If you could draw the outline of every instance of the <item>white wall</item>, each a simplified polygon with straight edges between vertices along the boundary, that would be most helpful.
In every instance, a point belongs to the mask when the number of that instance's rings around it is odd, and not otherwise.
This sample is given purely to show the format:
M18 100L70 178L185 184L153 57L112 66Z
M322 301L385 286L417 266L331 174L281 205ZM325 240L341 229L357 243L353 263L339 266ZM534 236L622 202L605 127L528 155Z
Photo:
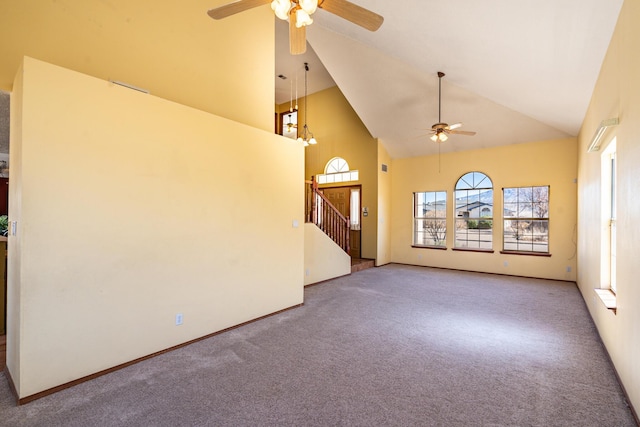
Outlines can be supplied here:
M640 43L640 2L631 0L626 0L624 4L588 110L579 137L579 163L578 284L604 343L612 359L616 369L636 411L640 410L640 289L638 282L640 267L638 259L640 236L640 139L640 54L638 50ZM608 285L603 273L601 251L608 229L606 221L601 212L601 154L614 136L617 140L617 236L617 313L606 309L601 301L595 297L594 289ZM620 125L606 132L600 152L588 153L587 148L600 121L619 116Z
M14 86L12 112L10 219L17 222L17 235L9 237L9 341L8 368L21 398L243 322L302 303L304 229L291 227L294 220L304 223L304 149L293 140L26 57ZM175 326L176 313L183 313L184 325Z

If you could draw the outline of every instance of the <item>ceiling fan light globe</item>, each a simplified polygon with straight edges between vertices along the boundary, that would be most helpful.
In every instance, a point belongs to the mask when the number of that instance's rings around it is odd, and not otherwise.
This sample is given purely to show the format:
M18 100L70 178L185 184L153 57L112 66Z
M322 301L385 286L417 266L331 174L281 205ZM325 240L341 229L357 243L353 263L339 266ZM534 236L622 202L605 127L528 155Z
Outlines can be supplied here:
M439 138L441 142L443 142L447 141L448 137L444 132L443 132L439 134Z
M282 9L287 8L291 8L291 1L289 0L273 0L271 3L271 7L274 11L279 8Z
M313 14L317 9L318 4L318 0L299 0L299 4L302 9L309 15Z
M291 2L288 0L272 0L271 7L277 17L282 20L287 20L289 11L291 7Z
M438 136L439 135L435 134L430 137L430 138L433 142L437 142L438 140Z
M307 12L300 8L299 7L296 11L296 22L295 24L297 28L301 28L301 27L310 25L313 23L313 19L311 18Z

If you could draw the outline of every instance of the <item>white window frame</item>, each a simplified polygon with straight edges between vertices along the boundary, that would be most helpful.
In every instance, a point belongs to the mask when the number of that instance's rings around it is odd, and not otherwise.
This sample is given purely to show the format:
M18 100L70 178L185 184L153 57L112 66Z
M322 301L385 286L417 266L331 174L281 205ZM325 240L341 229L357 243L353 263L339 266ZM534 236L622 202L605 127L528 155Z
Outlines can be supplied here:
M445 190L435 191L413 192L413 247L439 248L446 248L447 214L447 208L446 204L447 194ZM428 215L428 212L434 212L434 215ZM426 209L430 206L434 208L431 210Z
M601 228L602 232L601 257L601 288L608 289L615 294L617 291L616 268L616 233L616 174L616 138L614 137L602 153L601 158L601 212L602 224Z
M520 254L539 255L549 255L549 237L550 223L549 219L550 189L549 185L531 186L503 188L503 253L515 252ZM536 233L535 223L541 223L538 231L542 224L546 224L546 233ZM515 202L507 202L507 193L515 192ZM507 238L511 236L510 229L516 237L515 248L513 242L507 243ZM536 243L536 237L547 236L543 243ZM519 242L521 236L523 241ZM543 250L536 250L536 247Z
M454 231L454 250L468 250L482 252L493 252L493 236L494 224L493 209L494 203L493 182L487 174L477 171L472 171L465 174L458 179L454 188L454 201L453 205L455 226ZM490 208L491 216L480 216L483 206ZM482 197L487 196L486 192L490 192L490 203L482 202ZM460 209L469 206L473 207L464 212ZM470 235L477 238L470 239ZM472 211L477 210L477 214Z
M359 180L359 170L350 170L348 163L346 160L340 157L334 157L326 163L324 174L318 174L316 177L318 184L328 184L348 182Z

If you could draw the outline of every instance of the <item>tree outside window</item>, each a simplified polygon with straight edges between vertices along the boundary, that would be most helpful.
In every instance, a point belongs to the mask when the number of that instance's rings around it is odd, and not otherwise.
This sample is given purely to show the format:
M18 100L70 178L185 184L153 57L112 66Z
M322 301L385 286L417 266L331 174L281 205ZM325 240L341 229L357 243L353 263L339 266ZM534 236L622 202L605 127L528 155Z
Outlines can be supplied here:
M504 221L503 232L503 251L549 253L549 186L533 186L529 187L503 188Z
M491 179L485 174L481 172L469 172L461 177L457 182L455 188L455 248L481 250L492 250L493 220L493 185Z
M430 191L428 192L418 192L414 193L414 235L413 246L436 247L446 247L446 191Z

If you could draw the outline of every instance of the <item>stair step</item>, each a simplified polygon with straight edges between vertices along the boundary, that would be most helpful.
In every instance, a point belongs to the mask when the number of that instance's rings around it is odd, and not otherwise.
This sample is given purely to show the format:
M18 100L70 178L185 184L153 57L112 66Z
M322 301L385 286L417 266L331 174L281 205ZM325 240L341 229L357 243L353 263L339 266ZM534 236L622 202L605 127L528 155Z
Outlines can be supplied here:
M375 260L371 259L352 258L351 263L351 273L353 273L364 270L365 269L371 268L375 266Z

